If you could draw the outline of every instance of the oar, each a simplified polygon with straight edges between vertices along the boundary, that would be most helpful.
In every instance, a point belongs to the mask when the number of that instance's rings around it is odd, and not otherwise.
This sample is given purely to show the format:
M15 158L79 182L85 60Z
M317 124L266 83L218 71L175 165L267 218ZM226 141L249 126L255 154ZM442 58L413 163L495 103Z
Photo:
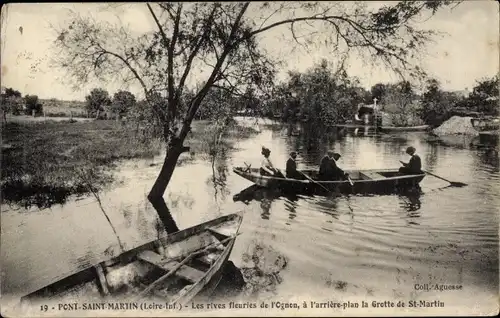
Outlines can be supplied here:
M352 181L349 176L347 176L347 180L348 180L352 188L353 184L354 185Z
M183 266L195 257L206 252L210 249L214 248L214 247L225 243L233 239L241 234L241 232L233 236L231 236L221 241L216 242L211 244L207 246L201 250L196 251L187 256L183 261L179 263L171 270L167 273L156 280L152 283L145 289L141 292L139 294L134 300L138 301L142 299L156 287L166 280L168 278L173 275Z
M302 172L298 170L296 170L309 180L314 183L320 186L327 191L328 194L332 193L332 191L328 190L328 189L318 182L314 180ZM347 199L347 204L349 209L353 212L353 210L349 203L348 198L346 195ZM353 185L352 181L349 182ZM350 177L349 179L350 180Z
M314 180L302 172L298 170L296 170L310 181L320 186L324 189L329 193L331 192L331 191L318 182Z
M425 172L427 174L431 175L437 178L445 181L449 183L450 183L451 186L458 187L463 187L468 185L466 184L461 182L451 181L437 175L431 173L427 171L422 171Z

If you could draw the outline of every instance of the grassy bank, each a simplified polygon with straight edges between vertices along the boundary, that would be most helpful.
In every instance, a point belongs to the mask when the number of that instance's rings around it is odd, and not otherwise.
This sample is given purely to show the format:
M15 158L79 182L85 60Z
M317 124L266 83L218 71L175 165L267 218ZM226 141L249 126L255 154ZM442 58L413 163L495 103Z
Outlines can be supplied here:
M160 154L164 149L161 142L157 139L142 141L136 138L135 132L120 122L99 120L95 121L70 123L48 121L42 122L8 123L2 129L2 201L27 206L49 207L54 204L63 204L70 195L81 195L93 192L98 192L113 181L110 171L120 159L150 158ZM197 123L185 144L191 147L191 156L187 156L189 160L206 152L206 144L210 138L205 129L210 123ZM252 130L235 126L227 134L225 139L251 136ZM225 141L226 147L231 147L231 142Z

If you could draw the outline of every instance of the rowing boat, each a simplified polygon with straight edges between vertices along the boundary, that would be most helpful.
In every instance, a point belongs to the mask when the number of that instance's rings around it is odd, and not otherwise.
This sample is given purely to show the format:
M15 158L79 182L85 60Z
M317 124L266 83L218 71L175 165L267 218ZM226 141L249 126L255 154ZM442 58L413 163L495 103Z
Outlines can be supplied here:
M415 131L425 131L430 129L430 126L428 125L422 125L418 126L381 126L380 129L382 132L399 131L410 131L408 132Z
M236 174L262 187L273 188L277 188L283 191L299 193L308 193L321 194L325 193L327 189L332 192L360 194L369 194L396 193L400 191L418 187L419 182L425 177L425 173L408 175L403 175L399 173L397 169L348 170L344 171L350 175L352 182L352 186L347 180L337 181L317 181L317 172L312 170L301 170L301 172L311 178L314 182L306 179L300 180L282 177L266 176L261 175L258 168L247 168L237 167L233 169Z
M208 289L213 290L222 278L222 272L231 252L242 221L242 212L228 215L176 232L123 253L118 256L81 270L26 295L21 298L21 305L26 309L40 302L47 303L51 301L55 304L76 301L83 302L82 298L93 302L106 300L109 305L115 302L147 300L153 300L160 301L164 304L174 304L181 307L200 292L206 293ZM102 309L114 309L110 306Z

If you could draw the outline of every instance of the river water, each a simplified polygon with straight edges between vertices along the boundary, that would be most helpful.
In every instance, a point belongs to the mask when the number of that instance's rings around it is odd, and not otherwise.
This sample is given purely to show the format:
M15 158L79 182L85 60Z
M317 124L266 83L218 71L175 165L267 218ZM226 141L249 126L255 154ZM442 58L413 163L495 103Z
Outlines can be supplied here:
M419 312L424 314L493 313L498 310L499 222L499 162L497 156L464 147L451 147L438 142L430 142L426 133L405 133L376 135L350 132L340 138L329 137L323 142L306 134L288 136L287 130L277 125L259 124L257 136L236 142L236 149L231 152L217 174L219 183L214 185L212 165L206 159L178 166L165 196L174 218L181 229L227 214L241 210L245 212L241 230L230 258L242 272L248 284L240 300L299 301L348 300L359 303L363 300L441 300L445 307ZM37 289L116 250L117 240L94 197L87 197L45 210L27 210L1 206L2 313L22 295ZM260 151L262 144L271 149L271 159L276 166L284 168L289 151L298 151L298 168L316 168L326 150L332 148L343 155L338 164L345 169L393 168L399 166L399 160L408 161L403 149L412 144L422 159L424 169L449 179L468 183L466 187L458 188L448 187L445 181L427 175L421 184L423 194L416 196L389 195L384 196L316 197L279 197L274 193L263 191L250 192L234 201L233 196L251 186L250 182L234 174L232 168L247 163L257 167L261 160ZM160 167L161 158L121 162L116 173L117 182L111 189L100 195L103 208L108 214L127 249L156 238L159 232L155 229L156 214L145 198ZM315 315L340 315L383 314L371 308L350 310L324 309L312 313ZM414 284L462 284L462 291L424 291L416 289ZM398 309L401 313L416 314L415 308ZM253 121L241 119L242 124L254 125ZM273 315L283 314L288 311L278 310Z

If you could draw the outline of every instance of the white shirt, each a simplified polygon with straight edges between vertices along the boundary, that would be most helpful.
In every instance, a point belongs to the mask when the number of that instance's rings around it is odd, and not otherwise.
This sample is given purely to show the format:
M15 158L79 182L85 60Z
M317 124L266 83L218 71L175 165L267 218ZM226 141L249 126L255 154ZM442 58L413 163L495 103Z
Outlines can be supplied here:
M270 158L265 158L263 159L261 164L262 168L274 168L274 167L270 160L268 159Z
M262 160L261 167L261 168L272 174L275 172L271 169L274 169L274 167L269 158L265 158Z

